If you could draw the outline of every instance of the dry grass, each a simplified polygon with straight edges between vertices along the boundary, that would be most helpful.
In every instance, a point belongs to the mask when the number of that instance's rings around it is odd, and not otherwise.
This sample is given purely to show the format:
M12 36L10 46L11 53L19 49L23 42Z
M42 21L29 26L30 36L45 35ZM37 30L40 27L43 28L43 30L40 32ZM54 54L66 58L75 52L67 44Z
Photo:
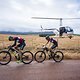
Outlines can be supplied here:
M80 47L80 37L79 36L75 36L71 39L67 38L55 38L58 42L59 44L58 49L59 49L64 53L65 57L65 59L80 59L80 49L79 51ZM25 50L29 50L34 53L38 50L36 49L42 46L42 45L46 43L46 41L44 37L40 37L37 35L11 35L14 36L19 36L25 39L26 40L26 44L27 44L25 48ZM0 34L0 49L1 49L5 48L13 43L14 42L8 41L8 36L11 36L9 35Z

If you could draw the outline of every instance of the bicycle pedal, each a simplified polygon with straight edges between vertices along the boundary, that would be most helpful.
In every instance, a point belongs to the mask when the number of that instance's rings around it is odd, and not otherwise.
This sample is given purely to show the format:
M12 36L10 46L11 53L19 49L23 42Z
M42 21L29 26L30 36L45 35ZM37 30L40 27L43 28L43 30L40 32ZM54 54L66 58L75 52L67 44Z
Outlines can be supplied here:
M53 58L51 55L49 58L49 60Z
M50 57L49 60L51 59Z
M23 61L19 60L15 62L20 63Z

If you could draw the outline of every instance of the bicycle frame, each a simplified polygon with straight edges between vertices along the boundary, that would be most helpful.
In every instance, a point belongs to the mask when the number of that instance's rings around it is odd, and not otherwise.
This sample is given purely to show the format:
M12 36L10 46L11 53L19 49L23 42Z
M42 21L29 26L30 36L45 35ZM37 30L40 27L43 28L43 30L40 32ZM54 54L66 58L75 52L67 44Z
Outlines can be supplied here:
M22 58L22 52L16 49L11 47L8 49L8 52L12 53L10 51L12 51L13 54L17 60ZM16 56L17 53L18 55ZM19 54L18 54L19 53ZM20 54L21 54L21 55Z
M8 49L6 50L2 50L0 53L0 54L5 55L0 57L2 57L0 61L0 62L1 65L5 65L9 63L10 62L12 57L14 56L15 56L15 58L21 62L25 63L23 64L28 64L32 62L33 60L33 54L29 51L24 51L24 52L20 50L18 50L12 47L8 47ZM11 54L13 53L13 56ZM10 52L11 50L12 52ZM19 55L16 55L17 54Z
M51 53L55 53L54 52L50 50L46 47L43 47L42 50L43 51L48 54L49 58L53 58L52 57L53 54ZM49 51L50 53L51 54L48 53Z
M48 54L49 59L52 59L56 62L61 62L63 60L64 56L62 52L57 50L55 52L55 49L51 50L53 49L49 49L45 46L44 46L40 49L42 50L38 50L35 54L35 57L34 57L37 62L39 63L43 62L46 58L47 55L45 54ZM50 54L49 55L49 53L50 53Z

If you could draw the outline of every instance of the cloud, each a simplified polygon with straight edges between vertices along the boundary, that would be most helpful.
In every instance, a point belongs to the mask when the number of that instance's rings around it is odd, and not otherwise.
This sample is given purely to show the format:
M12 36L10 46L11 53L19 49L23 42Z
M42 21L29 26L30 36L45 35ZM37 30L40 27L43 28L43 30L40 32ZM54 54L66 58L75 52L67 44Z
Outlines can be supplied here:
M40 28L40 25L43 25L45 29L46 28L50 28L55 27L59 28L59 21L53 20L37 20L30 18L34 16L45 17L61 17L65 18L66 16L66 18L73 17L80 17L80 1L78 0L0 0L0 27L2 27L2 26L6 28L7 29L11 27L12 29L13 27L15 31L19 30L20 31L23 27L24 29L23 28L23 32L26 27L26 31L31 30L29 29L33 30L33 29L35 30ZM63 21L64 26L65 25L69 25L74 26L74 24L76 29L77 25L79 25L79 22L80 20L67 20Z
M15 0L11 0L10 3L11 3L11 7L16 10L18 11L22 11L22 9L23 9L21 4L17 3Z

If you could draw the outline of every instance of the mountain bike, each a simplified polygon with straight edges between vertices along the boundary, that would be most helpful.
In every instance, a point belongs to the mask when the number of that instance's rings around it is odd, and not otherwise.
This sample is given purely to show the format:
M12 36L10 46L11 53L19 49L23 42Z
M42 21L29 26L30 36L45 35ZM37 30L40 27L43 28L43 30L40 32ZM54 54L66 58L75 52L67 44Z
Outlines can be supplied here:
M64 57L63 52L59 51L51 50L49 49L45 46L44 46L41 48L42 50L37 51L34 56L35 60L39 63L43 62L46 58L46 52L48 55L50 60L52 57L55 62L61 62L62 61ZM50 53L50 54L49 55L49 53Z
M10 46L10 48L9 46L7 50L4 50L0 51L0 63L1 65L5 65L9 63L10 62L12 58L12 53L14 57L18 60L19 60L25 64L28 64L32 62L33 60L33 54L29 51L25 51L23 52L14 48Z

